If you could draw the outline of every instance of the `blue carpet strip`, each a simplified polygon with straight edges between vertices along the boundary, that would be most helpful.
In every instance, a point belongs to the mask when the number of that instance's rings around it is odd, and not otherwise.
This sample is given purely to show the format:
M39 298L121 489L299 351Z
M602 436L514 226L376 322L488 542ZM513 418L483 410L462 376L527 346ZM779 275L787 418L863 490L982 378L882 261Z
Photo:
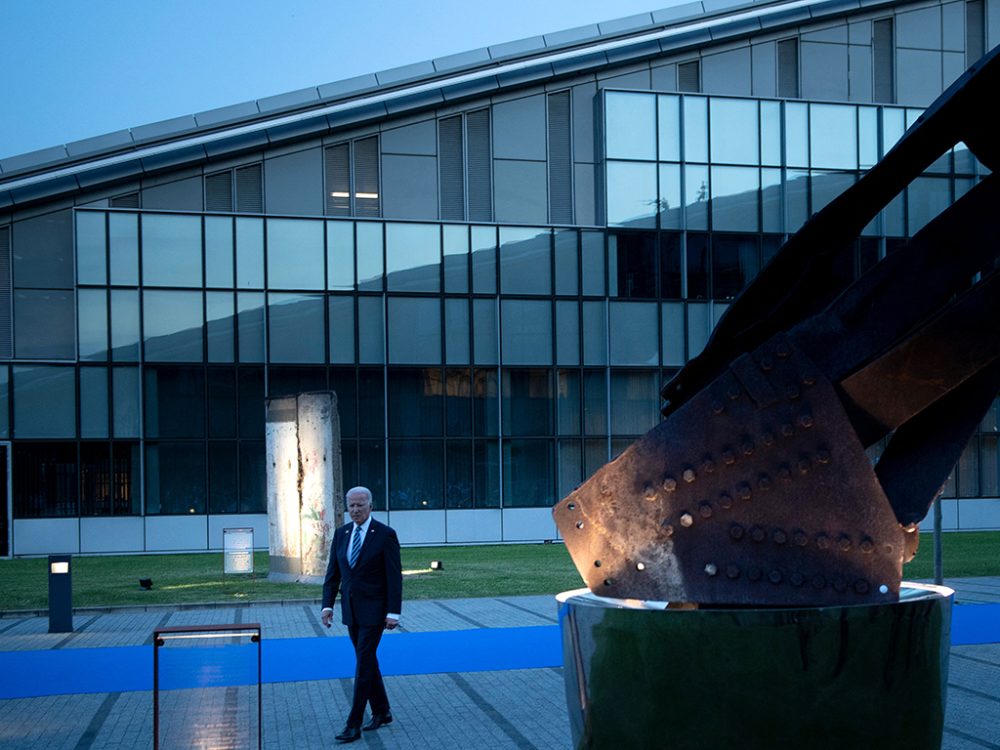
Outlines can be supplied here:
M383 673L388 676L558 667L562 665L561 638L558 625L528 627L406 633L395 634L383 639L379 653ZM122 692L152 689L152 649L148 646L18 651L0 652L0 699L66 694ZM165 646L160 651L160 688L216 687L255 683L257 678L257 645L244 643L223 648ZM354 676L354 653L348 637L266 639L262 643L263 681L267 683L334 679ZM1000 604L956 606L953 610L952 645L1000 643Z

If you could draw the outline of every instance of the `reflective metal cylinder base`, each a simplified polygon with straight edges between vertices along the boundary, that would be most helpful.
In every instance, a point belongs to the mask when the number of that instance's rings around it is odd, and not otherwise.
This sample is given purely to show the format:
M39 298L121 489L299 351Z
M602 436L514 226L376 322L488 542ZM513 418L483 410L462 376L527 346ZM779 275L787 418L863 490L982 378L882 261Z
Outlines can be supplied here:
M903 583L899 603L786 609L664 609L662 604L598 597L583 589L559 594L566 690L574 748L652 748L700 750L802 748L939 750L943 731L953 591L945 587Z

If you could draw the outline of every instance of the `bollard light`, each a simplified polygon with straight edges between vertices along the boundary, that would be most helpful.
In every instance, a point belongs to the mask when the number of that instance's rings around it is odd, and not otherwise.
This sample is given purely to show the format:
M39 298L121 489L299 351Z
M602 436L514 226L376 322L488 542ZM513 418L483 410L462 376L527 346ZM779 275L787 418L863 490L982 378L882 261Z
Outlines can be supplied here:
M443 570L443 562L439 560L431 560L430 564L431 571L432 570L438 571Z
M71 569L71 555L50 555L48 559L49 565L48 587L49 591L49 633L73 632Z

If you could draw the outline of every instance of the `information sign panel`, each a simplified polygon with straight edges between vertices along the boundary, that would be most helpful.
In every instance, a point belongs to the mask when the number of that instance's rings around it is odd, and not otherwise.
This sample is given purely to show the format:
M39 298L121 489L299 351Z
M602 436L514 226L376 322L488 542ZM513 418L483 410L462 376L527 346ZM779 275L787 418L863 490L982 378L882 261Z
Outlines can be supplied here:
M224 574L242 574L253 573L253 528L224 528L223 532L224 550Z

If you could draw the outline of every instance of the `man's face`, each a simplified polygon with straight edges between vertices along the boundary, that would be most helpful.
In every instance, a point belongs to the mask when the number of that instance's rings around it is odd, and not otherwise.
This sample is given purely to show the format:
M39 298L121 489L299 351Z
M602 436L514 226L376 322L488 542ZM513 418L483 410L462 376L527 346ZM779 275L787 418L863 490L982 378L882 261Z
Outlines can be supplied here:
M355 524L360 525L365 523L371 514L372 509L368 499L364 494L358 493L348 495L346 499L348 513Z

